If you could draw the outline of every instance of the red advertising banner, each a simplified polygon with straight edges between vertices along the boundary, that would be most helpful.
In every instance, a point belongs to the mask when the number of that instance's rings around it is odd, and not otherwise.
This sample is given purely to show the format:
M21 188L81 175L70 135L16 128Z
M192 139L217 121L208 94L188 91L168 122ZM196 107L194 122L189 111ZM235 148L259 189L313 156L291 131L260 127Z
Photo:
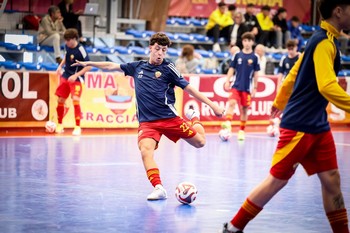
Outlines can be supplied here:
M23 127L41 124L49 119L49 77L48 73L41 73L8 71L6 72L0 72L0 84L1 88L0 95L0 122L2 122L1 127L11 126L15 126L19 125Z
M277 76L261 76L259 79L257 92L255 98L252 98L252 103L249 110L249 120L255 124L268 124L269 116L271 107L276 94L276 90ZM185 77L193 86L213 101L217 103L222 107L226 108L228 103L227 104L227 99L230 93L223 89L226 80L226 76L220 75L190 75ZM218 125L224 119L215 116L211 109L205 104L201 103L185 92L184 91L183 102L183 111L191 105L200 111L200 118L202 123L206 125ZM238 122L240 114L238 106L235 107L234 114L234 118L233 120Z
M267 5L273 9L273 13L280 7L286 8L288 13L288 19L294 16L298 16L301 20L310 14L311 5L311 1L299 0L290 1L284 0L223 0L227 5L234 4L236 5L238 11L245 12L246 5L250 3L254 4L256 7L256 11L258 12L262 6ZM168 16L189 17L193 17L208 18L212 11L214 11L217 7L217 3L222 0L171 0L168 12Z

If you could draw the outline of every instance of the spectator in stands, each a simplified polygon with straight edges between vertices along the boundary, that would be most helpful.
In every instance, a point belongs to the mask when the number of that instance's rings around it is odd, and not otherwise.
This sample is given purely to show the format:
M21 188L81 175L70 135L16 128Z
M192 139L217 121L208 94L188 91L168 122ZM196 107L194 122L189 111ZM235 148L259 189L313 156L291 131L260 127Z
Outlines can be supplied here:
M219 45L218 41L220 37L224 37L227 41L229 44L230 38L230 33L233 22L230 12L226 12L227 8L226 4L222 2L221 1L218 5L217 9L212 12L209 17L208 22L205 28L207 32L207 36L212 37L213 37L214 42L213 47L213 51L218 52L216 51L221 51L220 45Z
M188 74L192 74L196 73L197 69L201 63L201 55L195 52L194 47L193 45L187 44L183 46L181 56L175 61L175 65L179 72L181 73Z
M74 28L78 31L79 37L79 42L85 45L86 41L85 43L83 36L82 38L82 30L81 21L77 18L79 18L79 15L83 13L83 10L81 9L77 11L74 12L73 10L73 6L74 0L62 0L58 5L59 9L60 7L61 14L63 18L63 23L66 28Z
M290 32L288 29L287 22L286 17L287 19L287 11L286 9L281 7L281 8L278 9L276 14L274 15L273 20L274 25L274 29L276 33L276 46L278 49L282 49L283 45L290 39Z
M234 23L232 28L231 29L230 45L233 46L238 46L241 50L243 47L242 40L241 36L246 32L248 31L248 27L243 23L243 17L242 13L238 12L237 12L231 17L233 17Z
M301 31L299 27L300 25L300 20L297 16L293 16L290 21L287 22L288 30L290 31L291 35L291 39L295 40L298 46L298 51L300 51L303 45L304 41L304 39L301 33Z
M265 55L265 46L261 44L257 44L255 48L255 52L258 56L259 60L260 70L258 71L258 75L265 75L266 73L266 67L267 59Z
M259 38L258 43L262 44L265 46L270 47L274 45L275 45L276 34L274 24L270 16L270 12L271 8L266 5L261 8L261 12L256 15L256 17L261 28L261 34Z
M340 36L338 40L339 40L341 53L344 55L347 55L347 51L350 38L350 31L346 31L342 30Z
M44 45L53 46L54 50L54 53L56 60L57 63L60 64L62 60L61 56L61 52L60 45L64 43L64 41L63 36L66 29L62 21L62 17L60 11L60 10L57 6L51 5L48 10L48 14L43 17L39 25L38 36L38 42L40 45Z
M245 22L244 22L250 32L253 33L256 39L254 40L258 41L259 39L261 29L258 21L254 13L254 4L250 3L246 5L246 12L244 15Z
M230 57L227 58L222 61L219 66L219 72L222 74L227 74L228 71L231 63L234 58L235 54L239 52L240 52L240 48L237 46L231 46L230 51Z

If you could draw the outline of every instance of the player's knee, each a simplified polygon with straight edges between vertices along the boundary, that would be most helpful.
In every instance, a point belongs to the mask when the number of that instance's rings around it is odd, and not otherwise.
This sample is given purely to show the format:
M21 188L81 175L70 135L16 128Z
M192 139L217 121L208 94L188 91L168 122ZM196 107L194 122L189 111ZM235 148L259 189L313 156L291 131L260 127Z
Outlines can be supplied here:
M203 146L207 143L206 142L205 138L200 138L199 141L198 139L194 145L197 149L198 148L205 147Z
M340 189L340 175L338 170L331 170L333 171L328 171L324 174L321 177L321 181L324 188L326 188L326 190L331 191L337 192L338 189Z

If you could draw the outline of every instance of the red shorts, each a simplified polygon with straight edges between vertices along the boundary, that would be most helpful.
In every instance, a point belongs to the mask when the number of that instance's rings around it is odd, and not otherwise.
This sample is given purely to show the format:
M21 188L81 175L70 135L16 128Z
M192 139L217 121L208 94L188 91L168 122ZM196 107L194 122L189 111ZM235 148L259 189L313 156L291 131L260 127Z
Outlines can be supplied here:
M148 122L141 122L138 131L138 142L145 138L152 138L159 143L160 139L163 134L167 137L174 142L177 142L181 138L190 138L194 137L197 133L195 129L183 119L179 117L175 117L173 118L165 119Z
M298 165L301 164L304 168L309 176L318 173L338 168L336 154L335 143L331 131L317 134L311 134L280 128L280 136L276 150L272 160L272 166L270 170L270 174L279 179L286 180L290 178L294 173Z
M67 99L69 95L70 93L73 98L73 96L77 96L80 97L82 93L82 87L81 82L70 82L66 79L62 77L60 79L60 83L56 90L56 92L55 94L60 97Z
M230 94L228 98L229 100L233 99L237 101L237 103L244 107L247 107L251 105L251 97L250 93L242 91L240 91L234 88L232 88L230 92Z

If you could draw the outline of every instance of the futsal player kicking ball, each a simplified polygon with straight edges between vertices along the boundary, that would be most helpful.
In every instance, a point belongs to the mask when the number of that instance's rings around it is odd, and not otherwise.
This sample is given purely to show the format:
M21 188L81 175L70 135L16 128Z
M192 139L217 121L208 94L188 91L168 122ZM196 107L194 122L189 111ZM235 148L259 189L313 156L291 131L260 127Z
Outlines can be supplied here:
M64 38L66 46L65 47L66 52L64 58L58 67L56 71L57 74L60 79L60 84L56 90L56 94L58 97L58 104L56 109L57 113L58 120L58 124L56 129L56 133L64 133L63 121L65 109L65 103L67 98L70 94L73 101L75 120L75 127L72 133L73 135L77 136L81 134L80 122L81 114L80 99L82 92L82 85L81 81L84 80L84 74L92 68L90 67L76 67L70 66L77 60L81 60L88 61L89 57L86 51L82 45L80 45L78 41L79 37L78 33L76 29L67 29L64 34ZM61 75L61 71L64 66L64 72Z
M317 174L321 183L324 209L333 233L349 233L347 212L340 186L340 176L337 163L335 144L327 118L326 108L329 102L350 114L350 96L339 86L336 76L341 66L338 40L341 30L350 30L350 0L318 0L317 5L322 18L320 30L316 31L308 41L305 50L286 77L272 107L272 117L283 111L280 132L280 137L272 162L270 173L249 195L239 210L230 222L226 223L222 232L226 233L241 232L250 221L255 218L267 203L286 185L300 163L309 175Z
M119 70L134 78L137 104L137 115L139 123L138 136L138 146L141 153L143 163L148 179L154 187L153 192L147 196L147 200L155 200L166 199L167 195L166 191L162 185L159 169L154 159L154 152L157 147L162 135L164 135L176 143L181 137L194 147L199 148L204 146L206 141L204 128L199 121L199 113L192 109L188 109L185 114L192 123L187 123L183 118L179 117L174 105L175 99L174 87L178 86L200 101L210 106L216 116L220 116L224 113L224 109L215 104L205 96L188 83L176 69L174 64L164 59L167 51L171 43L170 39L163 33L156 33L150 39L149 47L150 53L148 61L139 61L123 64L118 64L111 62L82 62L78 61L73 65L94 66L106 70Z
M246 123L248 119L248 109L251 103L251 97L254 97L257 87L258 72L260 69L258 56L254 52L252 48L255 38L253 33L247 32L242 35L243 49L239 52L235 54L234 58L231 63L227 75L227 79L225 83L225 89L230 90L230 94L228 98L228 103L229 103L226 115L226 122L222 123L222 128L231 131L231 122L233 118L234 107L238 104L240 109L240 129L238 132L238 140L245 140L245 133L244 131ZM235 72L235 79L231 87L231 79ZM253 83L253 86L250 85Z

